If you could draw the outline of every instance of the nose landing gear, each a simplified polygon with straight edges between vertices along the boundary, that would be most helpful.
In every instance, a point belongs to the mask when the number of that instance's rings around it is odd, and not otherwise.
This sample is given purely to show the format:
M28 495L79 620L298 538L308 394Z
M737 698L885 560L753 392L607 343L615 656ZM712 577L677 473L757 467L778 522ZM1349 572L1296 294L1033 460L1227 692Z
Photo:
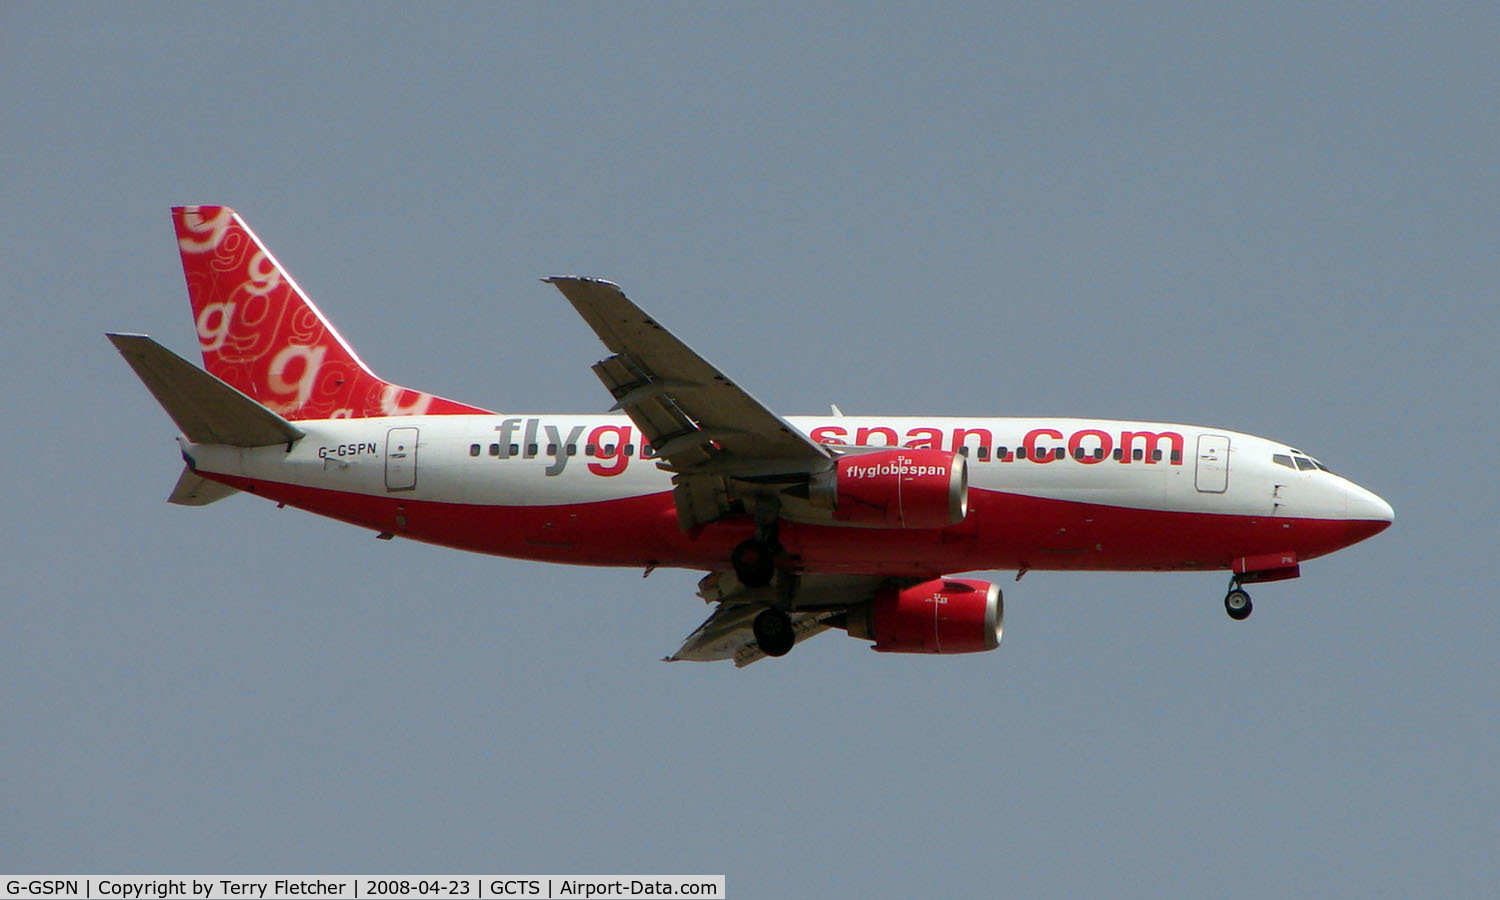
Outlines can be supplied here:
M1225 609L1230 618L1239 621L1247 619L1253 611L1253 605L1249 594L1240 587L1238 578L1232 578L1230 584L1230 588L1224 599Z

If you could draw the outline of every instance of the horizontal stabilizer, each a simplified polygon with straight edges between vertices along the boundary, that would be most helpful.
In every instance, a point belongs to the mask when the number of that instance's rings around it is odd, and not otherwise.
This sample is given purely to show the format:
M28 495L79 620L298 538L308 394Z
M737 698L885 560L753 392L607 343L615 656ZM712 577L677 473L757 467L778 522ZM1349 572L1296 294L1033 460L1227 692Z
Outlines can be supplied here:
M239 492L236 488L206 479L196 473L191 468L185 467L167 500L170 503L187 506L204 506Z
M252 447L291 443L304 435L302 431L230 385L181 358L146 335L112 334L106 335L186 437L194 443Z

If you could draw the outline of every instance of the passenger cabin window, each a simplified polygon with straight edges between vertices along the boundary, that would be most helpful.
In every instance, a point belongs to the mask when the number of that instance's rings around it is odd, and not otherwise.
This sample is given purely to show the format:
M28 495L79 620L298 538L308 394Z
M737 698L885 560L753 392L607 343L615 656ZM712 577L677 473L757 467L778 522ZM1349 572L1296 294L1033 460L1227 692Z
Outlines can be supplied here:
M537 455L538 451L538 444L532 443L527 445L527 456L533 457Z
M1274 463L1289 468L1295 468L1295 466L1290 455L1277 453L1279 454L1273 454L1272 459Z
M978 449L978 460L985 461L990 458L990 448L982 445Z
M1159 462L1163 459L1163 455L1162 451L1158 449L1153 451L1152 457L1153 461Z
M585 445L584 452L586 456L594 456L596 452L595 444L589 443Z
M1113 460L1119 461L1123 459L1123 449L1118 447L1113 450Z
M1171 462L1174 464L1180 464L1182 461L1182 452L1174 449L1171 454Z
M577 445L574 443L570 443L566 445L566 455L573 456L577 454Z
M1141 448L1135 448L1132 453L1132 459L1135 461L1142 461L1144 458L1144 450Z
M470 445L469 454L472 457L476 457L480 455L481 449L481 445L476 443Z
M511 443L508 448L508 452L510 456L516 456L519 452L519 448L518 444Z
M488 452L490 456L497 457L500 455L500 445L497 443L493 443L489 445Z
M1066 452L1065 448L1059 447L1054 450L1054 459L1059 461L1065 459L1066 455Z

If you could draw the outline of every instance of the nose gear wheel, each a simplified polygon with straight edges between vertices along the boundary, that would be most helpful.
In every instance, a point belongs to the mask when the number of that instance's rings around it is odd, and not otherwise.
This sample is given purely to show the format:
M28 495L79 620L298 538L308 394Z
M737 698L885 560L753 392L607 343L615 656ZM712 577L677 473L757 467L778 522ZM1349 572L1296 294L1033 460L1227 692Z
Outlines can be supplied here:
M1230 618L1239 621L1246 619L1251 615L1253 608L1250 595L1235 583L1225 597L1224 604L1226 611Z

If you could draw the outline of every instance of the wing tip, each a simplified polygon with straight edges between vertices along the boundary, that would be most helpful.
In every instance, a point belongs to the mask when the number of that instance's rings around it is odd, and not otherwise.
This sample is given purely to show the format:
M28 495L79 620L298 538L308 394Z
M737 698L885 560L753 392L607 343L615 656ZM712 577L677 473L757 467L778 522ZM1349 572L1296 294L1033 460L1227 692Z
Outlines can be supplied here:
M123 349L124 346L152 340L149 335L141 333L129 332L104 332L105 337L117 348Z
M550 276L540 280L544 283L559 286L565 284L580 284L597 285L620 290L620 286L616 283L605 279L589 276L559 276Z

